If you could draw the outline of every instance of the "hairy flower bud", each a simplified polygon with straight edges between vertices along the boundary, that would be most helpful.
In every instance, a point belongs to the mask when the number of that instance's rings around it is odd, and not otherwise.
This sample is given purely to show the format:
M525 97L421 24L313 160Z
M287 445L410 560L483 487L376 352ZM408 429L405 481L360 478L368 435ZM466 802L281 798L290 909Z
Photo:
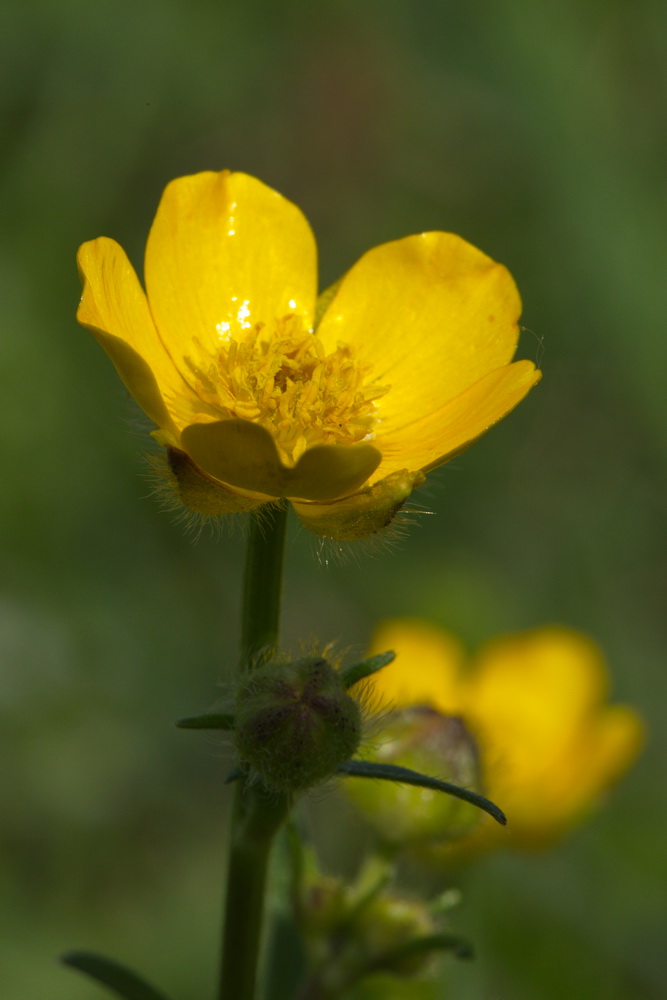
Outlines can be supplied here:
M324 658L310 657L292 662L273 662L257 669L244 677L238 694L235 742L242 764L249 765L265 785L287 791L303 790L327 779L358 747L361 735L361 716L358 704L344 689L339 673Z

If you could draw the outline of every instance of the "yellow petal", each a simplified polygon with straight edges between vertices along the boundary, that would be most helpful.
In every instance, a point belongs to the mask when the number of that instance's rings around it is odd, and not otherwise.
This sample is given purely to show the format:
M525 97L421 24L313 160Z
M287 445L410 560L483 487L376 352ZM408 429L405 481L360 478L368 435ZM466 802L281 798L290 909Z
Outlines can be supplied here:
M562 746L556 759L543 753L538 745L521 743L522 752L510 753L507 742L503 740L496 746L484 745L483 762L488 778L487 791L490 796L501 802L509 820L509 839L513 844L531 847L545 846L554 841L586 814L606 790L626 771L638 754L643 741L643 726L637 714L627 706L611 705L594 712ZM485 840L497 841L496 831L486 829Z
M572 734L556 760L545 757L535 748L532 767L526 767L526 761L505 759L501 767L497 758L489 761L490 786L506 808L510 821L510 834L513 842L530 846L539 846L551 842L584 816L599 798L630 765L640 750L643 738L643 727L638 715L627 706L613 705L599 708L583 721L578 731Z
M414 470L428 471L448 461L474 442L520 402L541 377L531 361L519 361L489 373L454 399L427 415L386 434L381 429L377 436L377 444L383 455L383 461L373 477L373 481L397 469L407 467Z
M610 744L599 723L603 711L616 712L602 707L607 691L607 673L602 655L595 643L569 629L553 627L497 640L483 649L468 686L466 715L482 749L488 794L500 801L511 819L513 838L538 840L557 835L611 778L604 772L609 762Z
M266 497L253 497L211 480L195 467L190 458L180 450L168 447L167 454L169 484L185 506L205 516L215 516L254 510L268 501Z
M340 341L354 346L360 363L372 365L369 377L392 388L376 403L384 431L391 431L406 421L432 412L479 380L483 375L508 363L516 350L521 302L510 272L456 235L433 232L409 237L376 247L364 255L343 278L318 328L318 335L329 351Z
M398 707L427 703L444 714L460 714L473 735L480 750L485 794L501 805L509 819L505 831L485 816L476 829L459 841L422 851L429 863L444 863L501 845L543 847L562 835L631 764L642 745L644 734L641 718L630 707L605 704L609 678L600 649L586 637L566 628L553 626L495 640L482 649L473 671L462 672L462 650L451 636L422 621L401 620L385 623L374 637L370 654L393 648L398 653L396 660L368 681L382 700Z
M78 251L77 261L83 286L83 291L76 319L92 332L111 359L125 385L149 418L162 428L177 434L162 393L189 394L189 390L177 372L158 336L139 280L123 249L113 240L103 237L83 244Z
M609 705L601 709L596 718L592 719L587 731L586 746L574 756L571 765L574 787L571 793L573 810L587 806L590 801L628 769L637 756L643 744L645 734L643 722L636 711L626 705Z
M410 473L406 470L401 470L381 480L374 485L352 495L329 503L305 503L293 501L295 511L304 525L321 537L339 540L357 540L370 536L389 524L414 488L422 483L425 477L420 473Z
M493 742L503 741L514 746L517 753L525 753L527 767L535 766L539 755L550 757L558 754L589 717L591 710L601 704L607 692L607 673L601 651L590 639L568 629L554 626L495 640L481 650L469 684L468 705L470 717L492 728L494 733ZM533 754L524 752L532 745Z
M292 313L303 316L306 328L311 325L316 297L316 246L310 227L298 208L273 190L246 174L205 172L176 179L165 189L147 242L145 265L145 277L150 307L157 327L170 353L186 378L202 357L214 357L222 339L262 322L271 328L276 319Z
M307 500L331 500L356 490L368 479L380 461L380 453L369 444L315 446L304 453L292 469L281 463L275 444L269 432L260 425L241 420L225 420L204 424L194 424L184 429L181 438L183 447L199 468L216 479L236 487L272 497L294 497Z
M373 676L370 681L373 693L382 699L383 704L398 708L406 708L416 705L426 705L450 715L459 713L462 703L461 671L464 657L463 648L455 637L441 629L417 619L396 619L382 624L375 632L369 651L370 656L389 650L396 652L396 659Z

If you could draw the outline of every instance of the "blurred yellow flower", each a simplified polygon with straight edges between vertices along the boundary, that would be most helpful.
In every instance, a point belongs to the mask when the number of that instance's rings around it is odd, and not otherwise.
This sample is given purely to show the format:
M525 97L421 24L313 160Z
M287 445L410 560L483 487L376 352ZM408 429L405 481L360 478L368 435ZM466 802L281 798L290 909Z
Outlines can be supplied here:
M302 212L288 200L247 174L204 172L175 180L165 189L147 242L144 270L146 293L121 246L104 237L83 244L77 258L84 289L77 316L104 347L129 391L158 429L153 435L168 451L171 478L184 504L206 515L253 509L282 496L290 499L303 523L323 537L354 538L370 534L389 522L424 474L458 454L515 406L541 377L530 361L510 363L517 345L520 298L507 270L455 235L431 231L382 245L366 253L336 285L318 299L315 239Z
M459 845L471 849L506 844L537 847L557 837L586 812L598 795L628 768L638 753L643 740L643 725L637 713L628 706L607 704L608 674L601 651L588 637L557 625L499 638L485 645L469 667L457 639L434 626L418 620L399 620L385 623L374 636L371 653L393 648L397 659L372 677L372 692L384 704L400 709L424 704L444 716L461 718L478 746L483 792L504 810L509 820L505 830L485 815ZM369 815L372 803L364 803L361 782L353 795ZM393 789L384 781L374 794L389 794ZM438 776L437 758L431 756L431 772ZM434 835L426 817L419 827ZM417 812L425 810L424 802L415 800ZM448 847L441 843L443 858ZM410 805L404 800L402 812Z

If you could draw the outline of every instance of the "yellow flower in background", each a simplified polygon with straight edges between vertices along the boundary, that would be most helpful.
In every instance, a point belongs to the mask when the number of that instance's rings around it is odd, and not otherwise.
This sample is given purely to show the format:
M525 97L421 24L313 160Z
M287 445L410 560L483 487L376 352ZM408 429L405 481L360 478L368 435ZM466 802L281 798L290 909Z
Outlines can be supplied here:
M397 659L372 677L372 692L382 703L400 710L422 705L444 717L462 720L478 747L482 791L505 811L509 822L505 830L485 815L459 845L470 849L501 845L540 846L559 836L588 810L601 793L631 765L643 743L643 725L637 713L629 707L607 703L609 677L601 651L588 637L557 625L499 638L485 645L469 665L457 640L437 627L418 620L399 620L383 624L374 637L371 653L393 648ZM419 790L410 789L417 812L426 813L411 833L437 838ZM372 803L365 802L360 781L353 796L373 822ZM393 786L378 782L374 795L394 794ZM439 777L437 756L430 755L431 773ZM438 845L433 843L429 856L438 857ZM378 735L378 756L382 758L382 734ZM441 843L442 859L451 848ZM402 763L395 755L391 762Z
M172 480L184 504L206 515L251 510L281 497L289 498L302 521L319 535L337 538L365 537L388 523L425 474L462 451L516 405L541 376L530 361L511 362L518 339L519 295L507 270L455 235L432 231L381 245L365 254L338 283L318 300L316 246L310 227L297 206L249 175L204 172L175 180L165 189L147 242L144 270L146 293L121 246L105 237L83 244L77 257L84 288L77 318L100 341L132 395L158 429L153 436L167 448Z

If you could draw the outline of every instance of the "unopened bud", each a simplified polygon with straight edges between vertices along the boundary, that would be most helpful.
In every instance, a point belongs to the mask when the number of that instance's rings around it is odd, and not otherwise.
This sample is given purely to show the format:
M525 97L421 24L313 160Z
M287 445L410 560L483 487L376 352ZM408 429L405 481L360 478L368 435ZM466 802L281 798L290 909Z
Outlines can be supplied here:
M311 657L292 662L273 662L254 670L244 677L238 696L235 741L243 765L249 765L265 785L287 791L299 791L320 783L335 773L336 769L356 751L361 737L361 716L358 704L344 689L339 673L323 658Z
M405 946L425 935L433 933L434 928L425 904L419 902L383 894L374 899L361 912L355 926L358 947L366 952L366 962L372 967L401 976L414 976L423 971L433 957L431 952L418 950L410 951Z
M439 792L386 781L374 782L350 778L343 787L383 839L397 846L456 838L468 832L479 821L480 813L476 806ZM480 790L478 749L462 718L446 716L429 707L419 706L393 714L382 731L380 744L373 755L375 761L401 765L475 791Z

